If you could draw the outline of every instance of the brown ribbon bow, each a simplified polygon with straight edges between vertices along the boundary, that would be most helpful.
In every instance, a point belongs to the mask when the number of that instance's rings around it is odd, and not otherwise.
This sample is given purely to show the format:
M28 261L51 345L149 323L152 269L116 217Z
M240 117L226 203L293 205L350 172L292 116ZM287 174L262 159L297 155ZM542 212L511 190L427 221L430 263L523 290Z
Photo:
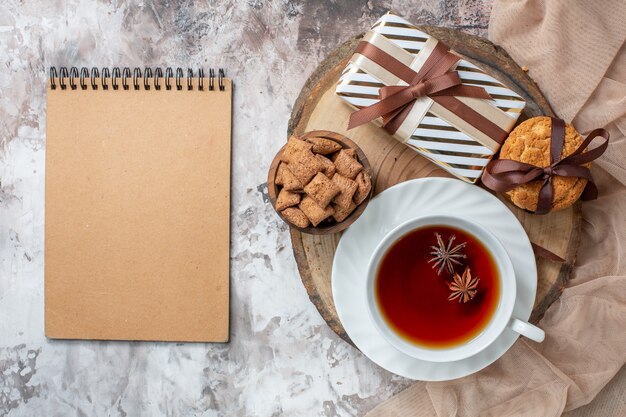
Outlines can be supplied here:
M552 118L550 152L550 165L546 167L539 167L517 161L500 159L491 161L486 167L482 177L482 182L487 188L499 192L508 191L520 185L537 180L543 180L539 195L536 214L544 214L549 212L552 204L553 192L552 180L554 176L575 177L586 178L588 181L582 195L582 200L589 200L596 199L599 191L593 182L590 170L583 165L596 159L604 153L608 146L609 134L605 129L597 129L592 131L572 154L561 160L561 156L565 135L565 123L562 119ZM596 148L583 152L596 137L601 137L605 140Z
M361 109L351 114L348 130L383 116L383 127L392 134L396 132L409 113L415 100L419 97L461 96L485 99L491 99L490 95L481 87L463 85L457 71L448 71L461 59L456 55L449 52L449 48L439 41L418 72L415 71L373 44L362 40L357 47L355 52L365 56L407 83L407 86L383 86L379 91L380 101L370 106ZM476 113L472 111L471 117L476 118Z

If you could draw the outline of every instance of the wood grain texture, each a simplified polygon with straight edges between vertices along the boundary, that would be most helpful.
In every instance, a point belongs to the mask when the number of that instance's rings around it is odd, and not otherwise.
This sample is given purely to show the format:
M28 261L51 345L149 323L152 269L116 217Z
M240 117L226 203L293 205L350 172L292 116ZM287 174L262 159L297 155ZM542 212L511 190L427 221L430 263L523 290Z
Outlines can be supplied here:
M333 93L340 72L345 66L362 34L347 41L327 57L313 73L303 88L294 106L288 128L288 134L300 135L311 130L321 129L335 131L347 136L357 143L366 154L371 165L374 195L393 185L409 179L432 176L451 177L448 173L399 142L374 125L369 124L347 131L347 122L351 109ZM523 211L505 202L521 222L532 241L552 251L566 260L562 265L542 259L537 259L538 277L537 295L531 321L536 322L542 317L546 310L559 296L573 266L579 242L582 217L579 203L565 210L543 216L534 215ZM519 121L539 115L554 115L551 107L537 86L503 49L482 38L445 28L422 26L420 29L436 37L520 94L528 103ZM340 235L308 235L292 229L291 238L295 257L303 283L311 300L327 323L342 338L352 344L337 316L332 298L331 281L331 271L334 254Z

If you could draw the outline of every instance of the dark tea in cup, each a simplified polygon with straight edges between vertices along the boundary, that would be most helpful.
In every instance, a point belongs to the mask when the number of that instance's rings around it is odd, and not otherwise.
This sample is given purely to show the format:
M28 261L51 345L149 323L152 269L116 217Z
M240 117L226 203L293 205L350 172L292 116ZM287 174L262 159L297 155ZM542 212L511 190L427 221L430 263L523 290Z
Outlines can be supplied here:
M461 229L445 225L429 225L408 232L390 246L381 259L374 282L374 294L376 303L384 321L398 336L412 344L431 349L445 349L465 343L480 334L490 322L498 306L501 282L497 265L491 252L472 234ZM453 281L453 274L445 267L439 272L439 265L433 269L433 248L438 246L436 234L440 235L446 245L454 235L453 245L465 243L462 252L465 256L459 264L452 263L456 274L462 275L466 267L470 270L472 276L479 279L474 297L467 302L457 299L449 300L451 292L449 284Z

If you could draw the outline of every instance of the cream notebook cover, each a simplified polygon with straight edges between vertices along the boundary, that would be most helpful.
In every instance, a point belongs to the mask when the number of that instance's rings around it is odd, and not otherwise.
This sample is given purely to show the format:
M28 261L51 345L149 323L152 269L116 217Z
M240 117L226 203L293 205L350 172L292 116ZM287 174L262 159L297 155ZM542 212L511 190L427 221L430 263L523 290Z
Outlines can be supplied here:
M49 338L225 342L229 339L229 259L231 112L232 82L220 75L188 72L189 79L181 71L140 69L91 70L62 67L59 72L52 68L47 93L47 115L45 223L45 330Z

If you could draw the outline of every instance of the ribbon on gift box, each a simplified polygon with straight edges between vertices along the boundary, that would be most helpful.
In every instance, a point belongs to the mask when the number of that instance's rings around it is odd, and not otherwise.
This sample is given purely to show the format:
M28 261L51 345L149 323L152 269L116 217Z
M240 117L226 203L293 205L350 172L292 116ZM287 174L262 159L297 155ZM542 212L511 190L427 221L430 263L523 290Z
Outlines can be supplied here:
M429 111L475 139L480 143L495 152L507 136L514 122L509 116L488 102L492 98L482 87L463 85L455 68L460 58L454 54L441 42L431 36L416 56L399 47L377 32L369 31L359 44L351 60L354 65L378 79L386 85L379 90L379 102L358 110L351 115L349 129L379 118L383 119L383 127L392 134L404 141L408 140Z
M557 118L551 118L550 166L540 167L513 160L501 159L491 161L487 166L482 177L482 182L487 188L500 192L508 191L520 185L539 180L543 181L539 194L536 214L547 214L550 210L553 197L553 191L552 180L554 176L575 177L584 178L588 180L582 195L584 201L596 199L598 195L598 191L593 181L589 167L583 166L602 155L608 147L610 134L604 129L594 129L574 152L565 158L561 159L565 136L565 122ZM604 139L599 146L586 151L586 149L597 136Z

